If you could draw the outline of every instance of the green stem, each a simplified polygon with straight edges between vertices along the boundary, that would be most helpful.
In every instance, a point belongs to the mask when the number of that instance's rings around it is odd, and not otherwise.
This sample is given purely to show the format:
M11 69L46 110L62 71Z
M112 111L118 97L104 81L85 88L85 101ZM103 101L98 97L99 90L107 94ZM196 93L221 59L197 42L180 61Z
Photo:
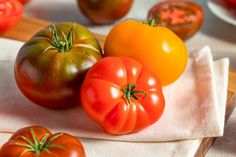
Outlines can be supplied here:
M142 23L147 24L150 26L155 27L157 26L157 23L155 19L151 18L148 19Z
M137 96L138 94L142 94L142 95L146 96L145 92L137 90L135 90L136 86L136 84L132 84L132 86L129 82L127 85L127 86L122 88L123 94L124 92L123 98L127 100L130 105L131 101L131 97L132 98L136 100L140 100L139 99Z
M47 152L51 152L47 149L51 147L61 149L65 148L64 147L58 144L53 144L52 142L56 139L63 135L63 133L57 134L54 135L50 137L50 134L45 134L43 138L40 141L37 137L33 129L34 128L30 128L30 133L32 137L33 138L28 138L24 136L18 136L26 143L22 143L16 142L14 145L27 148L27 149L20 153L23 155L27 152L32 152L36 154L36 156L40 156L40 153L44 151ZM31 140L32 139L34 140Z
M49 29L52 34L51 40L52 42L52 46L48 47L47 50L51 49L55 49L59 51L60 52L65 52L69 51L72 47L72 46L74 39L73 32L75 28L75 26L72 27L69 31L67 35L65 35L65 33L63 31L59 32L58 31L55 25L56 24L53 24L49 26Z

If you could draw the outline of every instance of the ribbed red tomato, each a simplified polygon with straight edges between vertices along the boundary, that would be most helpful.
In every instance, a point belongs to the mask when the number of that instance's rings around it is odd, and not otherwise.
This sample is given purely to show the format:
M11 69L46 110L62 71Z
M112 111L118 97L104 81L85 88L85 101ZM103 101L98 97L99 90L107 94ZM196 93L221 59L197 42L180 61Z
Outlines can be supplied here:
M17 131L9 140L9 141L4 144L0 150L0 157L86 157L85 153L82 143L74 137L68 134L64 133L60 133L52 134L48 129L38 126L33 126L29 127L23 128Z
M163 112L165 103L160 82L157 76L152 73L134 59L123 57L105 57L96 63L88 72L81 88L81 97L83 108L91 118L103 127L108 133L115 134L126 134L139 131L155 123L161 116Z
M0 0L0 34L1 34L7 31L16 25L19 21L23 13L23 7L21 3L17 0Z

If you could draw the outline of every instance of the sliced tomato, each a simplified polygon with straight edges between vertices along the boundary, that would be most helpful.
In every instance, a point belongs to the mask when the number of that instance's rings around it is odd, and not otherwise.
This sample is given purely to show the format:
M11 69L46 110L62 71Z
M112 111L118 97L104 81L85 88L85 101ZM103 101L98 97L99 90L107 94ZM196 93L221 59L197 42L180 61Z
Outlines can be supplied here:
M7 31L16 25L19 21L23 13L23 5L17 0L0 0L0 34L1 34Z
M202 8L197 4L193 2L185 1L168 1L166 2L158 3L151 8L149 12L148 17L156 20L157 24L168 27L170 29L175 33L182 39L184 40L190 37L196 33L200 28L202 25L204 17L204 12Z

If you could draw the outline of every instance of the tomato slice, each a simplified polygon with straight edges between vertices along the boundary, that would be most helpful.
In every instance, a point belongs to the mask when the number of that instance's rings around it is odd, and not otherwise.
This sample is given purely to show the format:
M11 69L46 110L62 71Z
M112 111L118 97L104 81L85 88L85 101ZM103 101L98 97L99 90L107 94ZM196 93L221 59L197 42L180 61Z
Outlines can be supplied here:
M192 2L184 1L167 1L169 2L165 2L159 3L152 7L149 12L148 17L148 18L152 18L156 20L159 25L165 26L172 30L175 33L182 39L184 40L190 37L196 33L200 28L203 22L204 16L204 12L201 7L197 4Z
M19 21L23 13L23 5L17 0L0 0L0 34L4 33L5 32L15 26Z

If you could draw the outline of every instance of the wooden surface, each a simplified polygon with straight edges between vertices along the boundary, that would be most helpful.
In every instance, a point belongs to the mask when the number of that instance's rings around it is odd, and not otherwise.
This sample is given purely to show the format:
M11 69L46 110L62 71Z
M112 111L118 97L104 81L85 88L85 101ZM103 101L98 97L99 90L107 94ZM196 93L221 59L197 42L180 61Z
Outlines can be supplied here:
M19 24L12 30L2 35L5 37L22 41L25 41L29 39L38 31L42 29L50 24L50 22L40 20L27 17L23 17L23 18ZM231 68L230 67L229 80L228 91L228 95L227 100L229 101L231 97L232 97L236 90L236 70ZM201 140L201 144L195 156L197 157L204 156L212 144L214 142L215 138L205 138ZM105 38L106 37L98 34L95 34L101 45L102 47L104 44ZM226 120L232 112L234 106L227 106L226 113Z
M21 21L22 22L19 22L15 28L11 30L4 34L3 33L3 37L4 37L8 38L22 41L26 41L30 39L35 33L51 24L50 22L37 19L33 18L25 17L23 17ZM105 37L103 35L95 34L96 38L97 38L101 45L102 46L104 45Z

